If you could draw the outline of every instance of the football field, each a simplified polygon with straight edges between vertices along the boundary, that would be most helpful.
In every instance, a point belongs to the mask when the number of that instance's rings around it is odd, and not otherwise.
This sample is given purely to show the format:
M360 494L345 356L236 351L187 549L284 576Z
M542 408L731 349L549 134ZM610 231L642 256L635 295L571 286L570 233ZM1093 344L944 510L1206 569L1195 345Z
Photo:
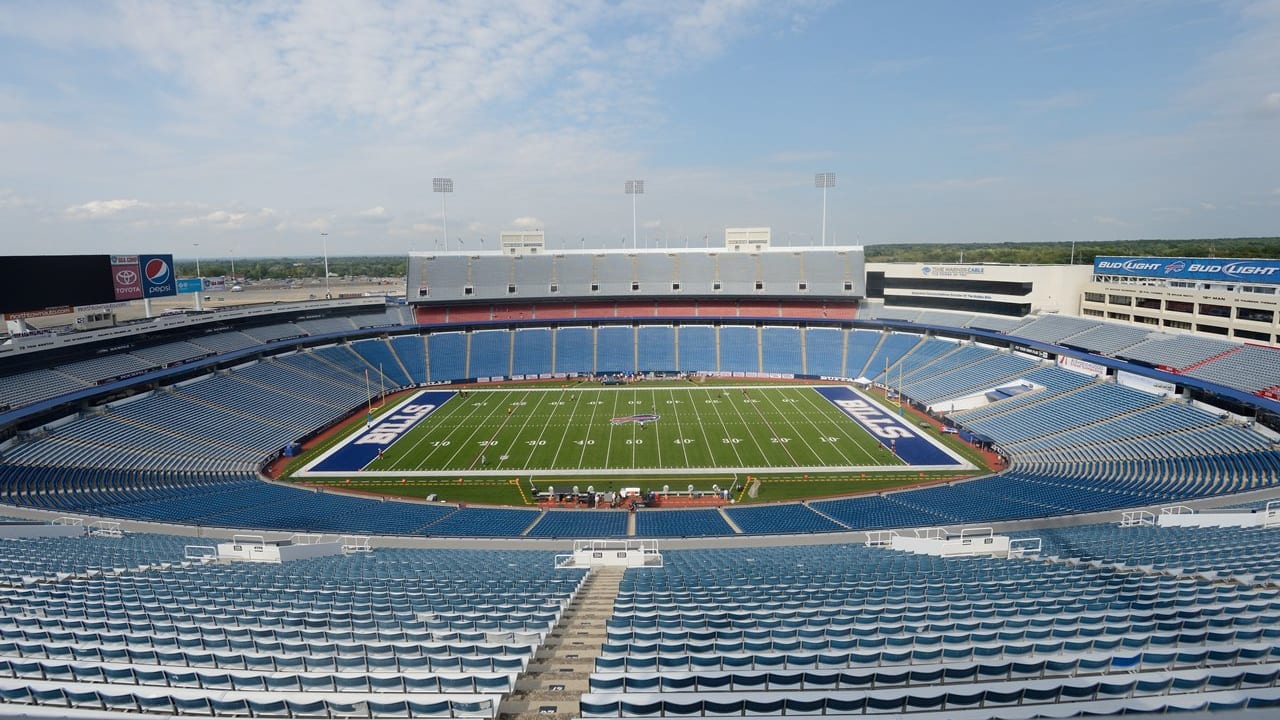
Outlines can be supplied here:
M424 391L352 437L307 466L299 476L360 475L569 477L608 474L616 478L644 476L687 476L745 472L815 472L908 466L897 452L899 440L876 439L865 425L812 386L722 386L613 387L577 385L561 388L511 388ZM876 405L876 412L892 418L892 413Z

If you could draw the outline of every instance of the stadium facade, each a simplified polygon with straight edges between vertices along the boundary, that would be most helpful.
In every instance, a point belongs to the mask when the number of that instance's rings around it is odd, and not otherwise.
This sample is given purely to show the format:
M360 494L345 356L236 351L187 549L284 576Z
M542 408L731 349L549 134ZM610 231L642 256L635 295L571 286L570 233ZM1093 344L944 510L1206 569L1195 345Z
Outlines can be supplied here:
M1267 504L1280 484L1280 350L1083 316L1067 307L1095 284L1176 293L1179 285L1013 266L863 266L859 248L813 248L734 254L712 251L586 251L517 256L437 252L411 257L407 306L377 298L257 306L90 331L10 338L0 354L0 515L59 519L59 525L0 520L0 715L81 716L572 718L894 714L921 720L1023 718L1189 711L1264 717L1280 706L1280 510ZM579 511L386 501L265 482L258 471L285 449L366 408L370 383L448 396L457 381L582 375L660 370L759 378L870 378L1011 459L1006 471L971 481L842 498L691 510ZM240 556L302 557L280 564L223 562L214 536ZM617 567L573 567L565 558L621 558ZM962 558L901 549L944 544ZM1005 548L998 558L972 550L990 543Z

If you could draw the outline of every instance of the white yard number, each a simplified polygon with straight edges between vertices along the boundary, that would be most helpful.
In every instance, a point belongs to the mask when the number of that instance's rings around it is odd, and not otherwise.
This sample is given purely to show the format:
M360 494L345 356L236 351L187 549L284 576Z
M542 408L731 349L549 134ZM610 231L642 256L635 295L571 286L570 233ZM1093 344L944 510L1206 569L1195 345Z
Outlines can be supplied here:
M834 443L838 441L838 437L832 436L828 436L824 437L819 437L819 441L830 443Z
M684 445L693 444L694 441L692 439L678 438L673 441L674 444L680 445Z
M672 405L679 404L683 401L677 400L667 400L666 403Z
M639 445L643 444L643 439L635 438L637 439L628 439L624 442L628 445Z
M526 441L526 445L533 447L540 446L546 446L546 440L530 440Z
M575 440L574 443L580 446L585 446L594 445L595 443L594 439L588 439L584 440Z
M739 444L742 440L739 438L731 438L727 437L722 439L722 443L727 444Z
M478 444L483 447L490 446L496 446L499 442L495 440L491 440L489 441L479 441Z
M790 441L790 437L773 437L770 442L777 443L782 443L784 444Z
M451 444L449 440L443 440L441 441L433 441L432 444L433 447L447 447Z

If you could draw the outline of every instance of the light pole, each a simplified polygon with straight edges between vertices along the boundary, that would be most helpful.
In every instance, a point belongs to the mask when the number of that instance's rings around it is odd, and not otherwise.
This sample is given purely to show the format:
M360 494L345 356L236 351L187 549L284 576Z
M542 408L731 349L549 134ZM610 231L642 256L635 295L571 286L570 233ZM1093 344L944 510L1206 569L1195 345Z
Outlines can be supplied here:
M200 269L199 242L192 242L196 258L197 279L199 286L195 294L195 305L197 311L203 311L203 287L202 274Z
M445 250L449 250L447 226L447 206L446 202L447 194L453 192L454 188L454 184L452 178L433 178L433 192L440 193L442 198L442 210L443 226L445 245Z
M323 261L324 285L326 299L329 299L330 295L329 280L329 272L327 256L327 232L321 232L322 242Z
M636 196L644 193L644 180L626 180L624 186L624 190L626 194L632 196L633 202L633 250L637 247L636 201Z
M836 177L834 172L823 172L815 174L815 187L821 188L823 192L822 232L821 243L825 247L826 232L827 189L836 186Z

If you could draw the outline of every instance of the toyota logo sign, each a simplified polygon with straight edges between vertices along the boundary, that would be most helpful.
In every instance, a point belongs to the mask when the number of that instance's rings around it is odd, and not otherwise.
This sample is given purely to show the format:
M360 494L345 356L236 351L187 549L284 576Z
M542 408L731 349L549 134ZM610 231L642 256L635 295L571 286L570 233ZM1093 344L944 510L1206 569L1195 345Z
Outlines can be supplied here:
M132 285L136 283L138 279L138 274L132 270L122 270L116 273L116 280L119 285Z

